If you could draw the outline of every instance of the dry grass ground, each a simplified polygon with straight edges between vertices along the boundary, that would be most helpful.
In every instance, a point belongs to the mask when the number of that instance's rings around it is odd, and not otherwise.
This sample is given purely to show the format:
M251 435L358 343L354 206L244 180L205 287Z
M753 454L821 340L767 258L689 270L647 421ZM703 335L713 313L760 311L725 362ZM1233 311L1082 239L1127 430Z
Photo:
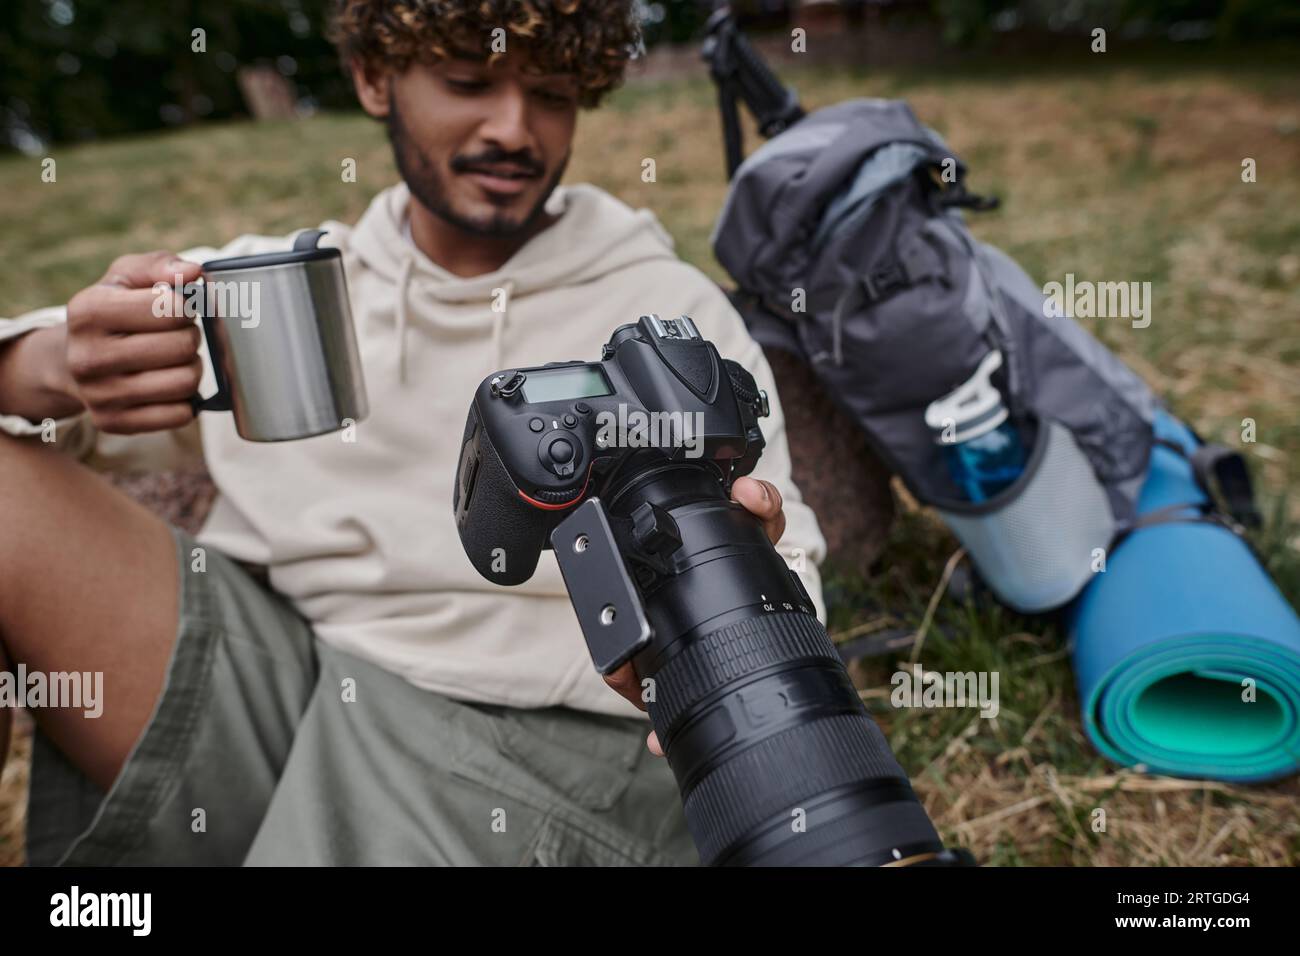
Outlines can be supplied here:
M1246 447L1272 521L1259 543L1290 600L1300 599L1300 501L1285 496L1300 468L1300 86L1294 69L1267 62L1123 64L1113 57L1054 64L996 63L937 73L791 72L809 107L859 95L904 96L973 168L973 189L1003 196L1004 210L975 220L976 232L1017 258L1038 279L1150 280L1154 295L1151 327L1134 330L1125 320L1098 320L1090 326L1207 436L1238 446L1243 418L1255 419L1258 441ZM1099 756L1083 737L1068 659L1051 622L1023 620L995 609L944 598L934 607L920 660L937 670L998 670L1002 675L1002 711L993 721L966 711L892 711L888 705L889 657L854 665L857 679L945 836L994 864L1295 864L1300 857L1299 782L1250 787L1154 778L1119 769ZM7 314L65 299L121 252L215 242L246 231L284 232L332 217L351 221L394 175L382 129L358 116L326 116L287 125L232 124L58 151L58 182L42 185L36 160L0 160L0 192L11 228L0 231L0 310ZM606 109L583 118L569 179L595 182L634 204L652 207L678 240L680 253L721 280L707 237L725 190L713 93L707 83L692 79L629 86ZM885 566L871 583L829 574L834 632L843 635L889 625L919 629L954 542L925 512L907 512L897 526ZM0 787L0 861L18 861L25 747L22 733ZM357 183L340 183L340 162L357 160ZM1258 182L1241 182L1245 158L1256 160ZM645 158L656 160L656 182L641 181ZM1095 809L1106 812L1105 832L1092 830Z

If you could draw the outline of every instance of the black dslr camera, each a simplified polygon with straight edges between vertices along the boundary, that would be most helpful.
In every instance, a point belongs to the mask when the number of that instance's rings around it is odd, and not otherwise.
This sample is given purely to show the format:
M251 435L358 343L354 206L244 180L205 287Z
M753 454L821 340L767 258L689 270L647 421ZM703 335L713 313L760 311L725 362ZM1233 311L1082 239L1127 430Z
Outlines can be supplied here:
M542 550L553 548L595 665L605 675L632 660L655 729L680 788L688 824L703 863L737 865L964 864L969 854L945 850L881 733L862 703L799 578L769 541L759 520L728 497L732 480L753 470L765 443L757 420L767 414L767 397L744 368L720 356L687 316L668 321L651 314L614 331L596 363L566 362L494 373L479 386L468 414L452 503L461 540L471 562L486 579L513 586L531 578Z

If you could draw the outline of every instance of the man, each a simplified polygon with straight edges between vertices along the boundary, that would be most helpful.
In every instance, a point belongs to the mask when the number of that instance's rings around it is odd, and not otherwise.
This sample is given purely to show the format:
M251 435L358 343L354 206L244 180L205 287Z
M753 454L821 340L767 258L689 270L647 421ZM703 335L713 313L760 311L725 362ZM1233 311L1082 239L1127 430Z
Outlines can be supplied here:
M74 709L39 709L27 836L32 863L695 863L673 777L643 716L639 685L628 666L605 682L593 669L552 555L525 586L504 590L479 577L461 551L449 503L465 412L477 382L496 369L593 356L613 328L645 312L689 314L722 354L745 365L775 400L770 370L723 295L699 272L676 259L658 221L585 184L559 188L580 106L593 107L619 81L637 35L627 2L424 2L341 2L334 33L365 110L386 123L403 183L379 194L355 227L328 221L326 243L342 249L371 411L350 442L336 434L272 445L239 440L229 415L205 414L200 437L187 400L205 376L193 322L155 317L153 284L194 280L204 259L288 249L293 237L242 236L223 248L124 256L67 305L0 324L0 579L0 637L10 668L104 673L104 716L93 721ZM791 484L779 402L774 400L756 480L737 480L733 493L790 556L803 552L804 581L824 620L815 565L825 549L814 518ZM117 493L73 459L108 468L179 462L199 449L221 494L196 542ZM63 456L36 437L51 418Z

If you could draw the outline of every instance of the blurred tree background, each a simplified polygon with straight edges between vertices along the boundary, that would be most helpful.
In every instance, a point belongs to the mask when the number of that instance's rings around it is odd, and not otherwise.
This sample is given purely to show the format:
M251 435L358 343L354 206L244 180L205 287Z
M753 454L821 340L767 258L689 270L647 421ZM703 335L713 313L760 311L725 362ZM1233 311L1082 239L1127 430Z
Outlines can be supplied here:
M354 102L323 29L335 0L31 0L5 0L0 5L0 148L37 154L53 143L67 143L254 113L247 88L248 74L284 78L272 84L297 112L353 108ZM999 35L1018 31L1085 34L1097 23L1131 38L1155 37L1177 42L1216 44L1300 36L1300 5L1293 0L844 0L828 0L843 8L847 22L878 27L891 21L923 25L948 44L978 46ZM711 0L635 0L648 47L693 42L713 6ZM785 29L798 13L796 0L739 0L732 4L748 29Z
M257 66L273 69L288 81L301 109L352 106L350 89L323 31L332 0L167 0L5 0L0 5L0 138L27 152L45 142L71 142L248 113L236 76L241 67Z

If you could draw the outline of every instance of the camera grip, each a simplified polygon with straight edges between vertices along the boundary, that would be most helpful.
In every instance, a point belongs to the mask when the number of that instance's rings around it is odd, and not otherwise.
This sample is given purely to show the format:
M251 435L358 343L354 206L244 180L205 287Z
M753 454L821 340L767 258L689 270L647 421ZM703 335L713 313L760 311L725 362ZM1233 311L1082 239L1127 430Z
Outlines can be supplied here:
M501 585L519 585L532 577L554 521L553 517L529 504L523 498L478 418L476 407L470 407L454 489L453 505L457 520L457 528L465 553L475 568L485 579Z

